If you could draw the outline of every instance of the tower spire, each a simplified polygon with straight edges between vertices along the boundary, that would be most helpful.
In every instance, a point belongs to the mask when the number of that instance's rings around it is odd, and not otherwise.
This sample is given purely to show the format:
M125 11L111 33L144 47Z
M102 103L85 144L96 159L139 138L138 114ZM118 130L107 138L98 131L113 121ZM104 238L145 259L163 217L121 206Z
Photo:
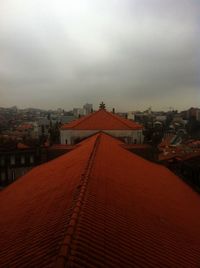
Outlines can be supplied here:
M104 102L102 101L99 106L100 111L102 109L104 109L105 111L106 107L106 106Z

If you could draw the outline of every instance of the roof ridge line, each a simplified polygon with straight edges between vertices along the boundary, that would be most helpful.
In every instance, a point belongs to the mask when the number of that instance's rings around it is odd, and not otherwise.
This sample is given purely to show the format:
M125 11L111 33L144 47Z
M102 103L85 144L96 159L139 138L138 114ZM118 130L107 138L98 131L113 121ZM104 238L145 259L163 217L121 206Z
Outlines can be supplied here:
M126 118L124 118L119 117L121 116L115 115L111 112L110 111L111 116L119 121L125 125L130 129L132 128L125 122L123 121L125 120L121 120ZM107 112L107 111L106 110L106 112ZM128 119L126 119L126 120L127 120Z
M84 202L86 192L89 178L98 147L98 146L100 142L101 133L99 133L95 141L91 152L86 165L84 173L81 175L81 179L80 182L76 188L78 191L75 196L74 200L72 200L72 205L73 203L71 210L72 210L67 226L65 233L65 235L58 254L57 259L55 263L55 267L64 267L69 258L70 253L71 249L71 245L73 238L74 235L76 231L76 228L81 210L83 202Z
M89 118L93 115L99 111L95 111L97 112L93 112L81 118L79 118L83 120L78 120L80 121L76 123L74 127L78 126L80 124L85 121L85 120Z

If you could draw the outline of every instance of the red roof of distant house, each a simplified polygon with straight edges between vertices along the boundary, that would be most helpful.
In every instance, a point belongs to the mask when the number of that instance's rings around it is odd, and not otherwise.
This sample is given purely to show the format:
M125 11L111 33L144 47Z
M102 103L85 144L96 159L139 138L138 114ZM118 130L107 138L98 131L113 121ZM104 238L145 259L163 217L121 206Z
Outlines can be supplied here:
M195 140L187 144L188 146L196 148L195 147L197 147L197 148L200 147L200 140Z
M33 129L33 125L28 123L23 123L25 124L22 124L16 129L20 130L24 130Z
M76 147L76 145L61 144L55 144L51 145L48 149L51 150L67 150L65 151L70 150L77 148Z
M187 160L185 159L190 159L196 157L200 155L200 149L199 147L195 147L189 146L192 144L180 144L177 146L171 146L163 148L163 152L160 153L158 158L159 158L160 161L167 161L175 158L180 161Z
M36 168L14 183L0 193L0 267L7 267L159 267L198 267L200 252L200 218L198 217L200 209L200 199L198 195L176 176L167 169L163 167L145 160L131 153L122 147L120 141L104 134L97 134L79 144L76 149L67 154Z
M171 145L171 142L175 136L176 135L173 134L169 135L164 138L163 139L159 145L157 146L161 149Z
M151 145L147 144L123 144L123 148L130 150L131 149L148 149L152 148Z
M103 109L100 109L99 111L92 113L77 120L71 122L62 126L61 129L66 129L87 130L131 130L142 129L142 126L131 120L126 119L119 116L115 114L109 112Z
M48 139L44 144L44 147L50 147L50 143Z
M23 143L20 143L20 141L17 145L17 149L26 149L31 148L29 146Z

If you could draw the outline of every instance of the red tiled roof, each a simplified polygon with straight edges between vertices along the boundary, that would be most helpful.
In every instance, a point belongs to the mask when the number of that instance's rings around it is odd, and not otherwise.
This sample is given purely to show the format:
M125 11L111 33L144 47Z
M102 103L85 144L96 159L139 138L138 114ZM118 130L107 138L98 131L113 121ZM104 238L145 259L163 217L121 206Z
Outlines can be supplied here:
M17 149L26 149L31 148L29 146L23 143L19 142L17 145Z
M31 124L26 123L21 125L16 129L21 130L33 129L33 125Z
M101 109L98 111L90 114L77 120L71 122L62 126L61 129L67 129L86 130L129 130L142 129L142 126L133 121L123 118L115 114L109 112L103 109Z
M200 155L200 149L198 148L193 148L189 146L184 144L179 144L181 145L165 148L159 155L159 160L162 161L167 161L175 158L180 161L181 161L192 158L196 157Z
M175 138L175 135L173 134L170 135L164 138L161 142L158 147L160 148L164 148L164 147L172 145L171 144L171 142L174 136Z
M130 149L150 149L151 147L151 145L147 144L123 144L123 148L125 148L129 150Z
M71 150L76 148L76 145L61 144L54 144L52 145L47 149L52 150Z
M200 200L198 195L176 176L163 166L156 165L137 156L122 148L120 141L104 134L98 134L80 143L72 152L36 168L1 192L0 197L0 267L65 267L117 267L198 267L200 259L200 220L198 216L200 209Z

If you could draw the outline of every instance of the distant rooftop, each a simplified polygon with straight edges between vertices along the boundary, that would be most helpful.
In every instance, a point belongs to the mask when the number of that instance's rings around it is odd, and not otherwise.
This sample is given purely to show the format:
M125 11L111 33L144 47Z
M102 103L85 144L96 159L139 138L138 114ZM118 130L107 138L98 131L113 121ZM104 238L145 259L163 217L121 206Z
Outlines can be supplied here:
M92 113L87 116L85 116L68 124L63 125L61 129L67 129L86 130L129 130L142 129L142 126L135 122L134 121L123 118L115 114L111 113L107 111L103 108L102 108L96 112Z

